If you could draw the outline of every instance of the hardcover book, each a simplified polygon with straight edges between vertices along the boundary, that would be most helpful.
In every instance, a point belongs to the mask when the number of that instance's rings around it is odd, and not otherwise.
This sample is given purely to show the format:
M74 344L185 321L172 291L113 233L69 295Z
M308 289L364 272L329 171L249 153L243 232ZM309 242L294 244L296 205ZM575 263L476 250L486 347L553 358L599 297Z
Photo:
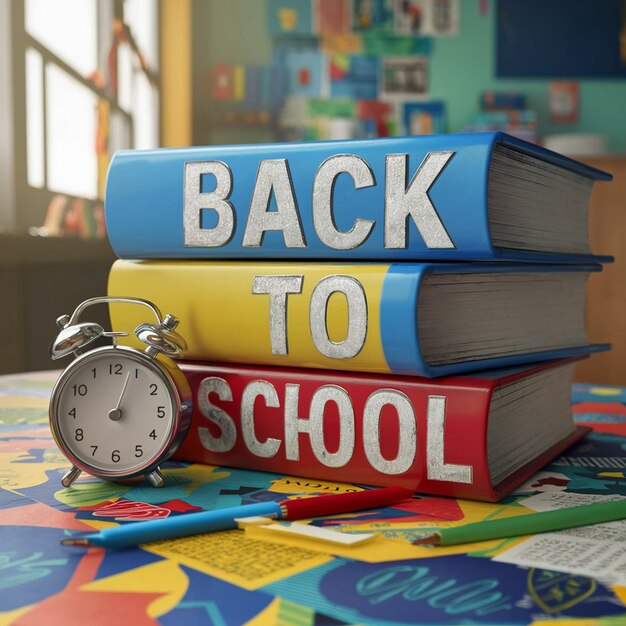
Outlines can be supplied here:
M120 258L220 258L372 260L515 260L559 262L607 261L609 257L591 257L587 228L589 198L594 181L611 179L609 175L519 139L497 132L282 144L120 151L111 160L106 189L106 220L111 244ZM310 86L312 74L305 72L298 75Z
M259 368L224 364L182 363L195 397L191 429L175 456L182 460L282 473L318 479L376 485L397 485L422 493L494 501L503 497L589 430L576 427L571 415L570 394L573 365L571 360L486 372L470 377L451 377L433 381L429 379L277 368Z
M602 266L452 263L373 263L202 261L139 261L117 260L110 271L108 295L130 294L146 299L180 319L180 332L188 343L188 358L196 360L319 368L410 375L436 376L588 353L607 346L590 346L584 328L584 299L588 275ZM133 307L112 305L110 311L113 330L135 328L142 320Z

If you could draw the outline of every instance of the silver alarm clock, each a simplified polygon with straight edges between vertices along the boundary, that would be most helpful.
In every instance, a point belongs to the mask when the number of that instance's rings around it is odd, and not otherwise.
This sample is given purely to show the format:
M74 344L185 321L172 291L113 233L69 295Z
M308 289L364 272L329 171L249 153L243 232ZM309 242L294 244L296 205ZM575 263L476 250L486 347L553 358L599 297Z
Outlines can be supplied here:
M149 301L126 297L97 297L82 302L71 316L63 315L56 320L62 329L51 347L51 358L57 359L72 353L77 356L61 374L52 391L49 408L50 427L56 444L73 465L61 480L64 486L70 486L82 471L106 480L122 481L143 476L155 487L164 485L159 466L177 449L188 430L192 406L190 388L184 375L171 357L181 357L186 349L186 343L175 330L179 320L170 315L163 317L157 307ZM78 323L79 316L90 306L105 303L118 303L148 307L156 318L156 323L143 323L133 330L136 337L148 346L144 350L118 345L117 338L130 333L106 331L99 324L91 322ZM84 350L102 336L111 338L113 344Z

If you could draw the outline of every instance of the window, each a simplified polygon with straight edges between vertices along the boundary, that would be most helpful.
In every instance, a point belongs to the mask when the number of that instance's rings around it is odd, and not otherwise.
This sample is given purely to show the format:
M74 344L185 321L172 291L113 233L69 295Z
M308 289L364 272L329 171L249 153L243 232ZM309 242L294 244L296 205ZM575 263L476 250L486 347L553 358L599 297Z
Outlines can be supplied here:
M111 155L121 148L151 148L159 146L159 95L158 0L25 0L8 3L12 16L0 35L11 33L14 74L8 82L13 92L14 175L15 179L13 223L3 224L25 230L34 226L44 235L103 236L102 205L106 173Z

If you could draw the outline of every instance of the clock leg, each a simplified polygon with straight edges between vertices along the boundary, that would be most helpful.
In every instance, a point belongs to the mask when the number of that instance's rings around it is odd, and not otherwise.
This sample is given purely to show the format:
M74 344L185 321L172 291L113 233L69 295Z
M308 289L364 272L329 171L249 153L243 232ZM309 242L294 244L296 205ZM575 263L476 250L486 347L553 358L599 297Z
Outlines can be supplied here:
M69 487L78 477L81 474L82 470L75 466L72 466L63 477L61 482L64 487Z
M164 480L159 468L157 468L151 472L150 472L145 475L146 478L153 487L163 487L164 483Z

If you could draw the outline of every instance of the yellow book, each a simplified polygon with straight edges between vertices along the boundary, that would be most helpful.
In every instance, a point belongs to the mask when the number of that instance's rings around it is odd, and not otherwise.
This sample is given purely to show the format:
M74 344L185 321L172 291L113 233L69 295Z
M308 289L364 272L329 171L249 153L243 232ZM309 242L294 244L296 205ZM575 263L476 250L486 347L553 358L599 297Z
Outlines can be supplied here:
M139 261L117 260L110 271L108 295L142 297L154 303L165 314L172 314L180 320L178 330L188 343L187 359L209 361L434 376L581 354L606 347L588 345L581 310L589 267L517 266L499 264L283 262L279 261ZM130 332L145 319L136 308L116 303L110 306L113 330Z

